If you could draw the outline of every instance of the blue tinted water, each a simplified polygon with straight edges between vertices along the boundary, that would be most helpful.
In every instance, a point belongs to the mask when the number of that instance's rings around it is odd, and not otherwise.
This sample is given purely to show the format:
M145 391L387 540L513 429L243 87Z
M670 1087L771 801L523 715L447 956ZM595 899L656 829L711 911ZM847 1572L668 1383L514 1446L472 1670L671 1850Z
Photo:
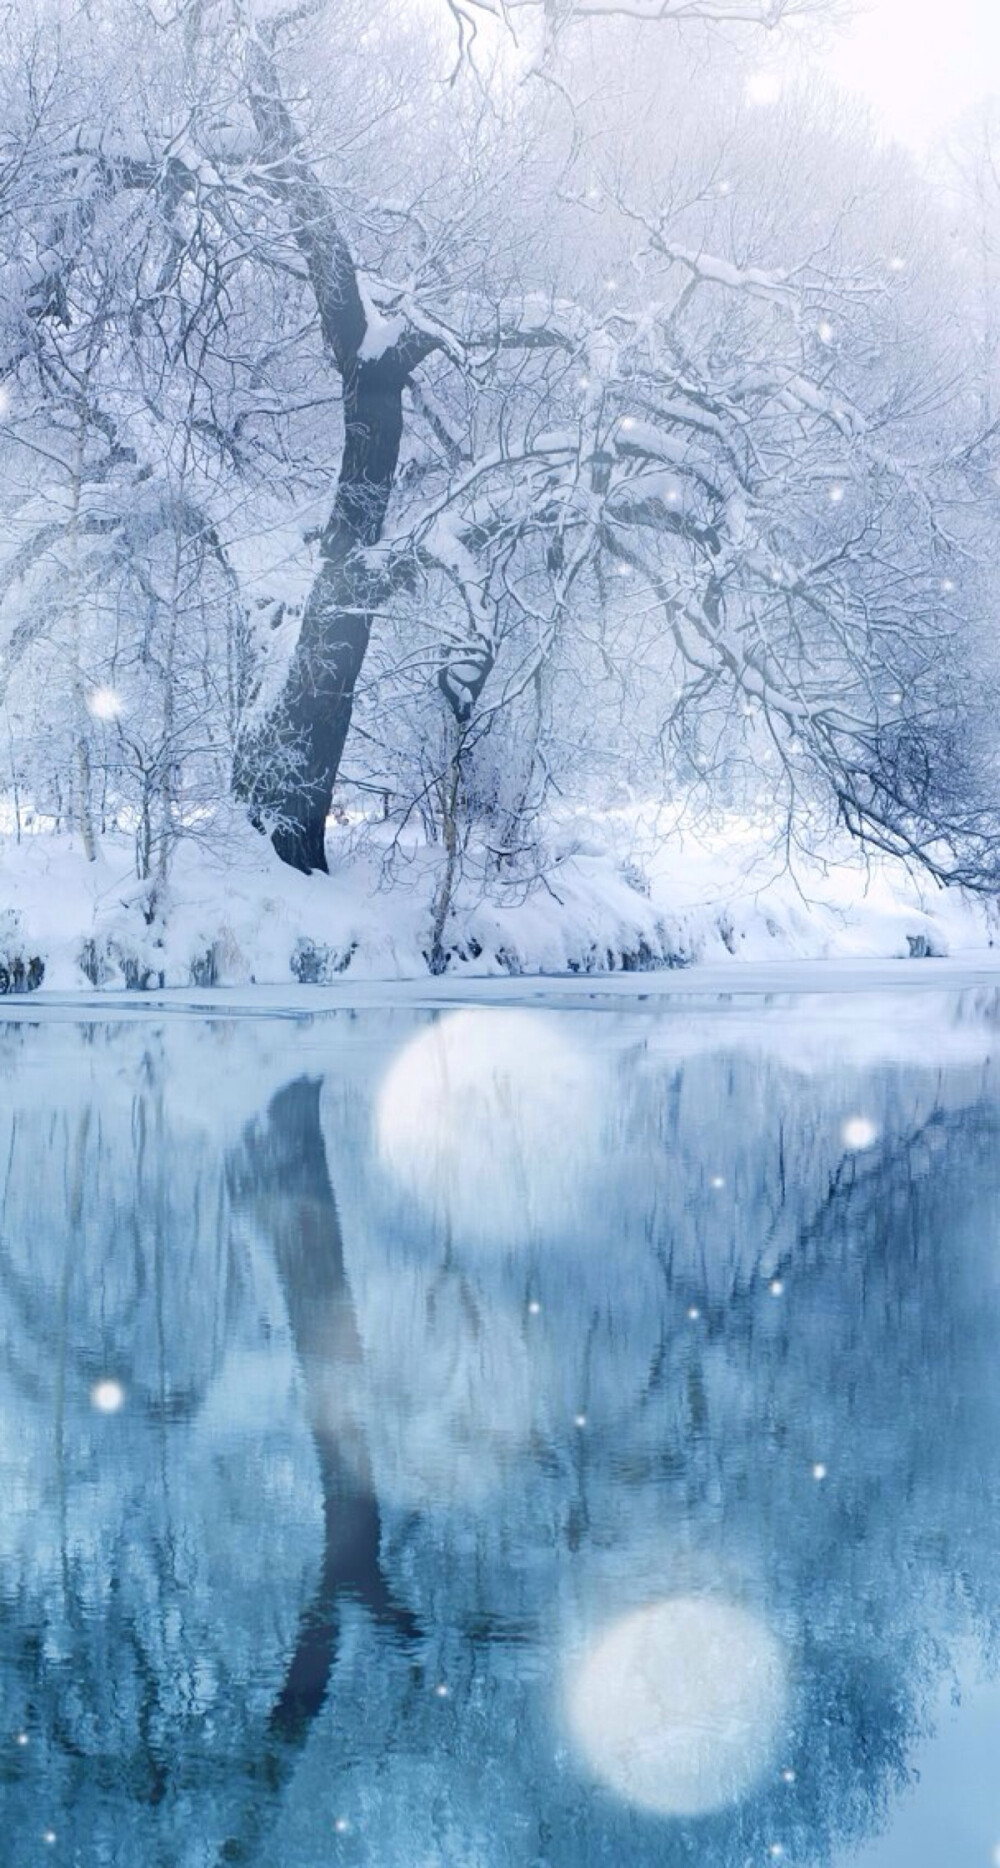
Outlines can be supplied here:
M1000 1839L1000 1148L1000 998L986 991L773 1002L343 1012L297 1020L147 1017L0 1024L0 1861L205 1868L223 1863L478 1868L859 1863L860 1868L986 1868Z

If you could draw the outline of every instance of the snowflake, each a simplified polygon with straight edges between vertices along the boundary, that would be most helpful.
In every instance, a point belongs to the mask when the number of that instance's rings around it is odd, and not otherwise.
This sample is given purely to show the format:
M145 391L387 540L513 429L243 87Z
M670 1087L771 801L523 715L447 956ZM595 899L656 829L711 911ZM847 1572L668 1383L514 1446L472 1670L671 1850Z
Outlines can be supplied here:
M106 1378L96 1383L91 1392L91 1403L96 1410L103 1413L110 1414L120 1411L125 1402L125 1391L118 1381Z
M123 704L120 695L110 687L102 686L94 689L90 694L87 701L88 709L94 718L106 722L116 720L123 712Z
M867 1116L855 1115L846 1120L842 1128L842 1139L846 1147L853 1151L863 1151L871 1147L877 1139L878 1131L876 1124Z

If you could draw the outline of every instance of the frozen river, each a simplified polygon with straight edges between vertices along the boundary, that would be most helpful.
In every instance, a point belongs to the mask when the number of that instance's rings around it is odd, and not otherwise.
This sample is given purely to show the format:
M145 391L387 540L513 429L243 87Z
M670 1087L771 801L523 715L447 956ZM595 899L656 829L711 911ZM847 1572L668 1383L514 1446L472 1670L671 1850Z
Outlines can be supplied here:
M80 1868L326 1868L754 1868L774 1861L839 1868L989 1868L1000 1841L1000 973L931 969L824 973L722 981L510 982L459 1000L450 988L186 1002L21 1003L0 1017L0 1774L5 1868L56 1860Z

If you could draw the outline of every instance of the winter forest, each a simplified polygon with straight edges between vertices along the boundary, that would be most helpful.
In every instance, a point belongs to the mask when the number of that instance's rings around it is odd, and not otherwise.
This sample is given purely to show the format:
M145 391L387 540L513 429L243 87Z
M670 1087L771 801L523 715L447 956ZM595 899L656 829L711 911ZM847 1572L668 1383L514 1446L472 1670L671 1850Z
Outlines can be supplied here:
M925 905L944 896L985 935L999 873L997 542L1000 507L1000 104L967 114L920 164L831 86L808 56L839 31L837 0L17 0L0 23L0 781L4 860L0 952L8 979L177 980L337 973L403 927L389 970L473 963L509 971L550 958L586 970L698 957L697 913L669 920L693 872L717 880L711 938L731 953L747 935L723 899L734 838L792 902L828 859L921 905L891 924L886 951L937 952Z
M0 1858L17 1868L988 1868L1000 1849L1000 0L1 0L0 8ZM865 45L911 84L913 33L927 81L900 116L856 78Z

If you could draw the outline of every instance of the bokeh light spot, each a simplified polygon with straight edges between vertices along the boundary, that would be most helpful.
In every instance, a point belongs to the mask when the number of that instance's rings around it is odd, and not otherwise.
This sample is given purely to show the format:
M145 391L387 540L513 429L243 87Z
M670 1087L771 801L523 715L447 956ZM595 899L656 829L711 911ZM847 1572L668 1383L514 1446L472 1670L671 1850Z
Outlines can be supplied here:
M580 1753L593 1773L631 1805L664 1814L696 1817L740 1802L768 1769L785 1717L788 1675L782 1649L762 1620L742 1608L714 1598L677 1597L628 1613L600 1636L569 1681L568 1720Z

